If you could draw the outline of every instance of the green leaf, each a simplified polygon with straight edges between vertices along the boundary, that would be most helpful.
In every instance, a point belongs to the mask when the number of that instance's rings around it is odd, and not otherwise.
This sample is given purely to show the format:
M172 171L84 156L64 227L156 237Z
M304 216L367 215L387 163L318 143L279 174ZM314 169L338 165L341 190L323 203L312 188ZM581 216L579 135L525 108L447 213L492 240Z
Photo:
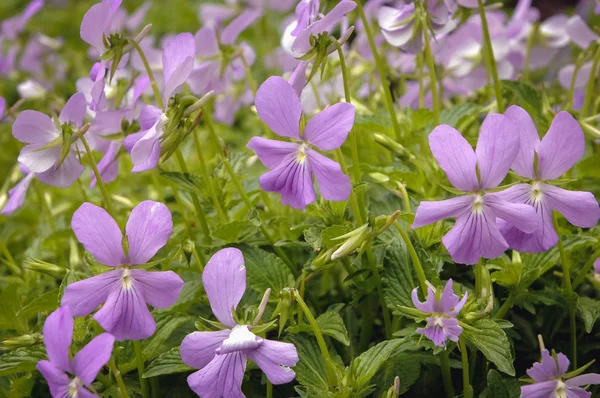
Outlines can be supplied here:
M5 330L15 330L20 333L24 333L27 332L27 322L25 317L18 314L22 307L23 297L18 291L18 286L16 283L12 283L5 288L0 295L0 329Z
M240 248L244 256L247 273L247 279L248 283L253 289L261 294L265 292L267 288L271 288L274 294L278 294L282 290L287 287L294 287L295 280L291 272L285 263L280 258L273 254L258 248L243 244Z
M581 317L584 322L586 332L589 333L591 332L596 321L600 315L600 300L596 300L585 296L579 296L577 303L577 307L579 311Z
M488 372L487 379L487 387L480 396L482 398L519 398L521 395L521 389L518 381L514 379L507 379L502 377L500 373L493 369Z
M399 306L412 307L411 293L415 286L415 278L413 274L412 264L403 241L396 239L392 243L387 249L384 260L384 280L385 284L384 297L389 308L396 311Z
M201 280L191 280L186 282L176 302L170 310L177 312L183 312L193 303L197 300L203 291L203 284Z
M400 377L400 394L406 393L415 382L419 379L421 372L421 366L425 358L431 358L435 359L435 357L428 354L424 357L423 353L418 353L402 352L397 354L391 355L375 377L374 381L378 388L378 393L373 396L381 396L394 382L396 376Z
M48 312L53 311L58 308L58 301L59 289L57 288L45 293L38 297L34 299L17 313L18 316L28 318L35 316L40 312Z
M180 188L188 191L195 192L200 192L204 184L203 180L201 176L189 173L177 172L167 172L161 171L160 176L165 178L173 182Z
M160 347L171 335L176 329L185 323L194 321L195 317L167 312L154 312L154 316L156 323L156 331L143 347L143 354L146 359L154 358L158 354Z
M372 347L368 350L364 352L353 360L351 366L352 374L357 387L361 387L367 384L373 377L384 363L388 360L389 356L397 350L403 342L403 339L395 339L384 341Z
M527 84L522 82L509 80L502 80L502 86L503 90L513 94L516 97L516 101L511 101L511 103L519 105L525 109L536 119L542 113L542 97L534 88Z
M384 131L393 127L390 117L387 115L382 114L380 115L373 115L357 114L355 118L354 127L362 127L373 130L380 131Z
M426 127L430 123L434 120L434 114L432 110L424 108L420 108L410 113L411 131L420 130Z
M188 372L194 370L194 368L190 367L183 362L180 355L180 347L177 346L162 354L148 365L143 375L143 378L148 378L176 373Z
M224 224L220 224L213 230L212 235L216 238L220 239L227 243L237 243L245 241L248 237L257 232L257 228L255 224L248 220L237 220Z
M515 371L513 364L513 360L510 343L503 329L497 323L490 319L479 319L470 325L478 330L478 332L465 328L462 335L478 349L490 362L494 363L499 370L514 377Z
M447 124L453 127L457 127L458 124L465 118L472 115L477 112L478 106L474 104L470 103L464 103L442 110L440 117L440 124Z
M338 313L332 311L328 311L316 318L317 323L323 335L329 336L347 346L350 345L350 342L347 331L342 318ZM311 326L305 324L289 327L285 330L290 333L307 333L312 334L313 332Z
M37 346L24 347L8 352L0 356L0 377L22 372L30 372L35 370L38 361L46 359L46 353L43 345L35 345Z
M320 352L319 348L314 337L308 337L301 335L292 335L287 338L295 345L299 357L299 361L294 368L296 374L296 378L299 383L306 387L325 391L329 389L326 377L326 373L325 364Z

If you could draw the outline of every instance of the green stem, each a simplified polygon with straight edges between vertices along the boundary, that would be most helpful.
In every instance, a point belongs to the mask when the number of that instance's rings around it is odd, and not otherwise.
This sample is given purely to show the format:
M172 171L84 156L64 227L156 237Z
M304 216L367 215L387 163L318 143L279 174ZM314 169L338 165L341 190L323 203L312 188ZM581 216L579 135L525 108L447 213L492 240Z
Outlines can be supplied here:
M473 398L473 390L470 384L469 369L469 364L467 348L463 337L461 336L459 339L459 345L461 353L462 367L463 389L463 398Z
M21 269L16 263L13 257L1 236L0 237L0 250L4 256L7 264L17 276L22 274L22 270Z
M173 183L172 189L173 187L173 194L175 201L179 208L186 227L187 232L192 240L194 236L194 232L192 228L191 224L187 216L187 212L179 194L178 190ZM204 264L206 263L205 259L203 255L199 254L194 244L193 255L199 267L201 272L202 272L204 268Z
M499 113L503 113L504 111L501 82L498 76L497 67L495 59L488 26L487 19L482 0L478 0L479 12L481 19L483 35L486 49L485 52L487 56L487 66L493 78L496 98Z
M597 73L598 65L600 61L600 46L596 52L593 59L592 66L588 83L586 90L585 100L583 106L581 110L581 117L585 118L589 114L589 110L592 98L594 94L594 90L596 86L596 77Z
M508 298L507 298L498 310L494 315L494 318L499 319L500 319L504 318L509 310L513 307L514 303L514 298L512 294L509 294Z
M82 182L80 178L79 178L76 180L84 202L89 202L89 199L86 192Z
M398 221L394 221L394 225L396 229L399 233L407 248L412 261L419 280L421 290L424 295L428 290L425 273L419 258L413 245L409 237L399 224Z
M306 281L307 272L303 268L301 275L299 293L302 298L304 298ZM303 322L303 312L299 312L297 318L297 322L300 326Z
M540 25L536 23L530 33L528 38L525 56L523 73L522 78L523 82L527 83L529 79L530 65L531 55L534 42Z
M369 242L366 252L367 259L375 278L376 284L376 288L378 293L379 299L381 305L386 335L387 340L392 338L392 330L391 319L390 315L389 310L386 305L386 301L384 297L384 292L383 288L382 279L378 269L376 259L371 248L371 242Z
M450 363L449 358L449 354L448 350L443 350L439 355L441 371L445 390L447 398L454 398L455 394L453 385L452 381Z
M139 378L142 394L142 398L149 398L148 392L148 388L146 382L147 381L143 378L144 368L144 360L140 341L138 340L133 341L133 342L136 359Z
M50 207L46 199L44 194L40 188L40 187L39 183L36 183L35 186L36 195L37 195L43 210L46 214L47 219L51 229L54 233L56 231L56 227L53 215Z
M585 278L588 276L591 269L594 265L594 263L600 256L600 250L596 250L596 251L590 258L575 278L572 284L573 291L574 290L585 280Z
M429 27L427 23L427 13L423 12L423 31L425 46L425 56L429 71L430 77L430 86L432 94L433 105L434 111L434 120L436 125L438 125L440 121L440 103L438 95L437 81L435 65L434 60L431 49L430 42L429 31Z
M114 218L115 214L113 210L112 201L111 197L103 181L93 154L89 145L83 134L79 134L79 138L83 145L85 149L86 153L94 174L96 178L96 182L102 194L104 200L104 204L108 213Z
M110 368L119 388L121 396L121 398L127 398L128 394L127 389L120 372L115 363L114 359L109 360L109 368Z
M244 67L247 80L254 95L255 93L256 95L257 89L258 89L257 84L253 77L251 70L243 54L241 54L240 57Z
M416 57L416 61L418 69L419 91L419 108L422 108L421 109L425 107L424 102L424 84L423 80L424 76L424 62L422 54L418 54Z
M356 221L356 226L364 225L363 212L367 210L363 208L359 205L357 198L355 194L354 189L352 189L349 200L351 204ZM349 174L347 166L345 162L343 154L340 148L337 148L335 151L337 159L340 165L342 172L347 175Z
M369 45L375 61L382 87L387 110L390 116L397 141L400 140L402 136L401 128L396 116L390 88L387 84L387 75L385 67L385 61L380 56L377 50L370 24L365 14L360 0L356 0L358 12L368 39Z
M482 285L481 287L483 277L482 276L483 260L484 262L483 258L480 257L478 262L475 266L475 290L478 297L481 297L481 295Z
M112 380L108 376L101 372L99 372L96 376L96 380L97 380L106 388L108 388L112 386L113 384Z
M155 98L157 104L160 109L164 109L164 103L154 75L152 70L146 57L142 49L139 45L135 40L130 40L130 42L134 47L138 53L144 65L144 67L149 78L150 79Z
M578 58L575 63L573 74L571 79L570 86L568 94L568 101L566 107L567 110L572 110L573 106L574 98L574 94L576 82L577 75L582 65L582 59Z
M267 380L266 385L266 398L273 398L273 386L271 382Z

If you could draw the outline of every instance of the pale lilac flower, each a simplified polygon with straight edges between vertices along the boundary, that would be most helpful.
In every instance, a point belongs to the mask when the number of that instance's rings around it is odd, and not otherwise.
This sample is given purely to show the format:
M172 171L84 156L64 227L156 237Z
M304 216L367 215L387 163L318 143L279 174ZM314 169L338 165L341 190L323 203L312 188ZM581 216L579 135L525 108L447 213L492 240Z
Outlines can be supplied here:
M48 359L39 361L37 367L48 383L51 395L55 398L74 397L90 398L98 397L87 389L92 383L103 366L107 364L110 359L115 339L111 334L103 333L94 338L71 359L69 351L72 341L74 322L69 308L61 307L49 315L44 324L43 331L43 337Z
M205 267L202 277L203 285L213 312L219 322L225 326L225 330L196 332L189 334L182 342L180 351L183 362L190 366L200 370L190 375L187 380L190 387L195 393L204 398L243 397L241 386L246 367L247 359L254 361L272 384L282 384L290 382L295 378L295 373L291 368L299 361L294 344L265 339L252 333L252 325L237 324L232 315L246 290L246 270L242 252L234 248L226 248L215 253Z
M579 47L585 50L594 42L597 42L600 38L594 31L590 29L580 16L576 15L569 19L566 25L566 30L571 41Z
M534 207L540 226L534 231L519 230L499 220L499 229L511 247L519 251L532 252L543 252L555 245L558 241L558 235L554 228L552 214L554 210L564 215L569 222L579 227L588 228L595 226L600 218L600 206L591 192L569 191L552 185L551 181L559 178L575 165L583 155L585 148L585 137L580 125L568 112L560 112L554 119L544 138L540 141L534 122L526 111L519 107L513 105L504 114L513 121L520 136L520 150L512 165L512 170L519 175L532 181L527 184L518 184L494 195L498 198L514 203L525 203ZM534 169L536 162L537 156L537 169Z
M560 69L558 75L558 79L562 87L569 91L573 85L573 99L572 108L575 110L579 110L584 104L585 94L590 78L592 67L592 60L584 63L576 70L576 65L573 64L567 65ZM600 75L600 70L597 70L597 75ZM576 73L575 78L573 75Z
M10 214L22 206L24 202L27 191L31 182L35 176L35 174L31 172L24 166L20 164L20 169L21 173L25 174L25 177L20 180L13 188L8 191L8 200L2 209L1 214Z
M418 296L418 288L414 288L412 292L412 301L414 306L420 311L429 315L426 319L428 325L424 328L417 328L417 333L421 334L433 341L435 345L441 346L445 346L448 338L452 341L457 342L462 330L456 318L462 309L466 302L468 297L468 292L460 299L453 291L453 282L451 278L446 284L440 296L438 297L435 290L432 286L428 286L427 298L425 302L420 302Z
M46 96L47 92L46 88L38 82L32 79L28 79L18 84L17 88L20 98L32 100L40 99Z
M167 242L171 234L173 225L170 212L164 204L145 200L133 209L125 228L128 245L127 255L122 246L123 236L117 223L105 210L90 203L85 203L73 214L72 227L77 238L98 262L115 269L96 276L67 285L61 304L70 308L74 316L84 316L89 314L102 304L102 308L93 316L96 321L119 341L128 340L140 340L150 337L156 329L156 324L147 307L147 303L158 309L167 308L175 303L184 284L183 280L173 271L153 272L137 269L136 266L146 264Z
M14 70L15 63L17 54L20 49L16 46L11 46L5 56L1 48L0 51L0 76L7 76L11 74Z
M355 109L353 105L348 103L338 103L327 108L310 119L301 135L300 122L302 112L300 100L291 85L280 77L272 76L263 83L257 92L255 105L259 116L277 135L293 139L294 143L267 139L254 136L246 146L255 151L258 157L264 165L272 170L260 177L260 186L266 191L281 193L282 203L302 210L316 199L313 178L314 173L322 196L327 200L344 201L349 197L352 188L349 178L341 170L340 165L314 150L311 145L323 151L337 149L343 144L353 126Z
M516 126L509 118L499 114L491 114L483 122L475 151L460 133L451 126L443 125L436 127L429 137L430 148L439 165L445 172L451 184L466 195L436 202L422 201L417 210L413 228L418 228L451 217L456 218L456 223L442 241L455 263L474 264L481 258L496 258L510 247L496 225L496 218L502 219L519 229L531 233L537 228L538 222L535 210L529 205L511 203L495 195L486 194L486 190L496 188L506 176L519 151L519 138Z
M80 28L80 35L83 40L97 50L102 55L107 49L106 42L113 31L113 22L116 16L122 0L102 0L101 2L94 5L83 16Z
M81 174L84 168L79 162L77 151L77 143L73 142L70 146L70 150L60 165L62 146L67 144L63 144L63 129L77 129L82 127L87 107L85 96L81 93L77 93L68 100L60 114L56 123L51 118L44 114L36 111L26 110L19 114L12 127L13 136L22 142L28 144L21 151L18 160L32 172L36 173L38 179L49 185L65 188L70 186ZM77 135L74 134L67 139L75 139Z
M0 122L4 117L7 106L6 108L6 101L4 97L0 96Z
M532 367L527 370L527 375L533 379L535 383L521 387L521 398L553 398L557 397L580 398L587 398L591 397L591 393L580 387L592 384L600 384L600 374L593 373L580 375L570 378L565 378L570 362L568 358L562 353L555 354L555 357L548 352L545 348L542 353L541 362L534 363Z
M24 29L27 23L44 5L44 0L32 0L28 5L22 13L12 18L6 19L2 22L0 26L0 30L1 36L3 36L10 40L16 40L18 36Z

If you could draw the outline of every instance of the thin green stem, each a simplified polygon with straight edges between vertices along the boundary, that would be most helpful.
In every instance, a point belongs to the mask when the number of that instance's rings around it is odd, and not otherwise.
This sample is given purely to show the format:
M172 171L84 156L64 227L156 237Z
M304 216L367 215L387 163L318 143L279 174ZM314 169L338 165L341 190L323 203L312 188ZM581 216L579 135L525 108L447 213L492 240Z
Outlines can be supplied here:
M299 289L299 293L302 298L304 298L306 282L307 272L303 268L301 275L300 285ZM297 322L300 326L303 322L303 312L299 312L297 318Z
M463 398L473 398L473 390L470 384L469 368L469 364L467 348L463 337L461 336L459 339L459 345L461 353L462 367L463 389Z
M507 298L498 310L494 315L494 318L499 319L500 319L504 318L509 310L513 307L514 303L514 296L511 294L509 294L508 298Z
M381 305L386 335L387 340L392 338L392 332L391 317L388 309L386 305L386 301L384 297L384 292L383 287L382 278L378 269L376 259L374 254L371 248L371 242L369 242L368 246L365 252L370 266L376 281L376 287L379 297L379 301Z
M44 213L46 213L46 216L51 229L53 232L56 231L56 227L53 214L51 209L47 201L43 192L40 188L40 187L39 183L36 183L35 186L36 195L37 195L41 205Z
M144 361L143 354L140 341L138 340L133 341L133 342L136 359L139 378L140 384L143 398L149 398L148 391L148 387L146 381L143 377L144 369Z
M475 290L478 297L481 297L482 284L483 278L482 273L482 269L484 265L483 263L484 259L480 257L478 262L475 266Z
M0 250L4 256L5 257L5 261L7 264L17 276L22 274L22 270L21 269L16 263L13 257L1 236L0 237Z
M108 376L101 372L100 372L96 375L96 379L106 388L108 388L112 386L113 384L112 380Z
M164 103L153 72L145 55L143 50L135 40L130 40L130 44L131 43L138 53L142 61L147 74L151 82L151 85L154 93L155 99L157 104L160 109L164 109Z
M537 22L532 29L528 38L524 62L523 74L522 77L523 82L527 83L529 79L530 65L531 56L534 42L539 28L539 24Z
M120 391L121 397L122 398L127 398L128 394L126 386L124 382L120 371L116 365L114 359L109 360L109 367L116 381Z
M424 91L425 89L423 80L424 78L424 64L423 55L419 53L416 57L416 61L418 69L419 94L419 108L423 108L425 107L424 102Z
M356 225L359 226L364 224L363 213L363 209L366 213L366 209L360 207L354 189L350 192L350 198L349 198L353 211L356 221ZM340 148L337 148L335 151L337 160L340 165L341 169L344 174L348 175L348 169L342 152Z
M101 175L98 169L94 156L88 143L86 139L83 134L79 134L79 138L83 145L85 149L86 153L94 174L96 178L96 182L102 194L104 200L104 204L108 213L114 218L115 214L112 204L112 199L104 183Z
M449 358L449 354L448 350L443 350L439 355L441 371L444 385L444 387L447 398L454 398L455 394L453 385L452 381L450 363Z
M594 265L595 261L600 257L600 250L596 250L596 252L592 255L584 266L574 279L572 287L574 291L585 279L589 274L590 271Z
M382 87L387 110L390 116L395 134L397 139L400 140L402 136L401 128L396 116L391 91L389 86L387 83L387 75L385 66L385 62L379 55L369 21L366 16L362 7L361 0L357 0L356 3L358 12L368 39L369 45L375 61Z
M567 110L573 110L574 95L577 75L582 65L582 59L578 58L575 63L574 68L573 74L571 78L570 87L568 93L568 101L566 107Z
M600 62L600 46L599 46L594 56L590 73L588 84L586 89L586 93L583 106L581 110L581 117L584 118L588 116L591 102L593 97L596 85L596 80L598 65Z
M267 380L266 385L266 398L273 398L273 386L271 382Z
M80 178L79 178L76 180L81 194L84 201L85 202L89 202L89 200L86 192L82 182Z
M182 200L181 199L178 189L173 185L173 194L175 201L179 208L186 227L187 232L191 239L195 238L194 237L194 232L192 228L190 220L188 219L186 210ZM199 254L194 244L193 255L202 273L204 266L206 262L203 255Z
M244 67L247 80L254 95L255 93L256 95L257 89L258 89L257 84L252 74L250 67L247 62L243 54L243 52L240 56L241 59Z
M438 84L434 60L431 49L429 32L429 28L427 22L428 15L424 11L423 16L423 33L425 45L425 56L429 71L430 77L430 87L432 95L433 104L434 112L434 120L436 125L438 125L440 121L440 103L438 95Z
M487 56L487 66L493 78L496 98L499 113L504 113L504 104L503 102L501 82L498 76L497 68L492 45L486 16L482 0L478 0L479 12L482 25L482 30L486 49L485 52Z
M426 278L425 273L419 258L413 245L407 233L403 230L398 221L394 221L394 225L396 229L399 233L407 248L412 261L419 280L421 290L423 294L426 294L428 287L426 282Z

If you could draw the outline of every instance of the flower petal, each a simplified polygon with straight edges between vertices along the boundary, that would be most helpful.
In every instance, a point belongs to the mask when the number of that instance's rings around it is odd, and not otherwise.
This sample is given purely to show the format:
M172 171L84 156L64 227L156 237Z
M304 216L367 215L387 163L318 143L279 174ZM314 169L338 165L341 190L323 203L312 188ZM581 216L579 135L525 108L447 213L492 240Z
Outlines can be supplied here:
M30 144L35 144L39 147L43 146L60 136L51 118L40 112L29 110L23 110L17 117L12 126L12 134L19 141Z
M239 35L247 28L251 25L261 16L261 12L252 9L248 9L243 12L236 18L229 23L223 30L221 36L221 42L226 45L234 44Z
M56 147L40 150L40 145L34 144L23 147L18 157L18 162L22 164L34 173L41 173L52 169L54 165L60 158L60 147Z
M421 302L418 297L418 288L414 288L411 293L411 297L413 305L420 311L429 314L435 312L437 304L436 295L432 287L428 286L427 298L425 302Z
M142 202L135 207L132 211L126 225L126 233L129 245L128 263L134 265L146 264L167 242L172 232L173 226L171 213L163 203L148 200Z
M295 373L290 367L295 366L299 359L297 352L294 344L264 339L261 345L256 349L249 352L248 357L258 365L265 374L271 383L277 385L291 382L295 377Z
M84 385L89 386L95 379L98 373L103 366L107 364L110 359L115 339L113 335L106 333L102 333L93 339L74 356L73 361L73 370L76 376L82 381Z
M165 103L171 95L180 85L184 83L187 78L190 74L193 68L195 53L195 43L194 36L190 33L181 33L166 42L162 56L164 79L164 85L163 95Z
M600 384L600 374L592 373L589 374L585 374L574 377L565 381L566 385L577 387L587 385L595 385Z
M480 173L480 185L482 189L488 189L497 187L507 174L513 163L519 151L519 144L520 138L517 132L517 127L508 117L498 114L490 114L484 121L481 128L476 148L477 162Z
M551 380L524 386L521 387L521 398L548 398L556 396L555 392L557 385L558 381L554 380Z
M195 39L195 43L196 55L203 58L211 58L217 56L219 53L219 47L216 35L216 32L214 28L209 26L206 26L197 31L194 37Z
M304 137L307 141L321 150L333 150L339 148L345 141L354 124L355 109L353 105L345 102L341 102L326 108L309 120L304 131Z
M179 275L172 271L156 271L152 272L139 269L130 270L131 275L143 289L145 299L147 303L158 309L166 308L174 304L177 300L184 285L184 282Z
M296 139L300 139L299 123L302 111L300 100L291 85L284 79L278 76L270 76L258 89L255 100L257 112L261 120L269 126L277 135Z
M245 264L242 252L238 249L234 248L225 248L214 254L208 262L203 272L202 279L207 296L214 314L221 323L227 326L232 327L236 325L231 312L236 308L242 297L246 288L246 271Z
M119 266L125 263L125 256L122 245L122 233L116 221L102 208L90 203L84 203L74 212L71 224L73 230L78 240L82 243L86 250L92 254L101 263L108 266Z
M506 201L492 195L484 195L484 203L491 208L496 216L497 217L509 223L518 229L526 233L531 233L535 231L539 224L539 217L537 216L535 208L527 204L513 203Z
M439 165L445 172L450 182L455 188L466 192L474 190L478 187L478 181L476 172L477 162L477 158L472 148L469 144L456 129L448 125L440 125L433 130L429 137L429 142L431 150Z
M313 202L316 198L310 162L298 160L297 154L291 154L283 160L279 166L267 173L263 174L260 178L260 184L262 189L266 191L279 193L282 199L282 203L297 209L305 209L307 205Z
M333 201L344 201L348 199L352 190L352 185L349 177L342 172L340 165L336 162L311 149L305 149L310 163L310 168L315 175L320 192L325 199Z
M28 173L18 184L8 191L8 200L0 213L1 214L9 214L13 212L19 208L23 205L28 188L31 182L34 177L34 173Z
M77 93L71 96L63 108L59 116L60 122L65 123L74 123L76 127L82 126L86 114L87 108L87 102L84 93Z
M591 30L583 19L579 15L575 15L569 19L566 25L566 30L569 37L573 43L574 43L582 49L587 49L591 43L598 40L599 36Z
M202 369L192 374L187 378L188 384L193 391L203 398L221 398L225 397L232 398L244 398L241 387L246 366L246 355L240 352L235 352L222 355L215 356L211 362Z
M84 168L79 161L79 159L75 152L71 152L66 157L60 167L56 170L53 166L47 170L37 174L37 178L48 185L63 188L68 188L80 177L84 170Z
M42 360L38 362L36 367L39 372L43 375L47 382L52 396L55 397L69 397L69 384L71 380L68 375L59 369L54 366L50 361Z
M293 153L298 153L301 144L290 142L266 139L261 137L252 137L247 146L254 151L263 165L271 169L277 167L285 157Z
M534 164L535 148L540 142L538 133L535 125L531 117L523 108L513 105L506 110L504 115L513 121L517 128L519 133L520 141L519 151L511 167L518 175L531 179L535 179L535 172L533 168Z
M466 195L440 201L422 201L417 209L412 228L417 228L434 223L447 218L453 218L458 217L465 212L469 211L474 199L472 195Z
M61 307L49 315L44 324L43 331L43 338L48 358L53 366L65 372L71 372L71 367L70 363L69 350L72 340L73 330L74 324L70 309L67 307Z
M87 315L94 311L97 307L106 302L111 291L121 283L122 270L115 270L103 273L90 278L75 282L67 286L61 301L61 305L69 307L73 316L78 317Z
M80 36L82 40L94 47L100 52L104 51L104 44L103 35L109 33L112 16L111 3L105 0L90 7L83 17L80 27Z
M579 191L571 191L547 184L541 184L545 202L547 203L550 209L555 210L562 214L572 224L584 228L590 228L596 226L600 217L600 206L592 193Z
M547 133L542 140L539 146L538 151L539 159L537 169L538 176L542 179L547 180L552 180L558 178L572 168L575 164L583 155L585 148L585 140L583 131L577 121L567 111L563 111L556 115Z
M188 365L197 369L202 369L212 361L215 356L215 351L230 334L230 330L226 330L207 332L194 332L186 336L181 344L180 352L183 362Z
M97 165L98 170L104 183L108 183L114 181L118 174L118 165L117 156L121 148L121 143L118 141L111 141L107 150L103 157ZM95 173L91 172L91 180L90 187L94 188L97 182L96 178Z

